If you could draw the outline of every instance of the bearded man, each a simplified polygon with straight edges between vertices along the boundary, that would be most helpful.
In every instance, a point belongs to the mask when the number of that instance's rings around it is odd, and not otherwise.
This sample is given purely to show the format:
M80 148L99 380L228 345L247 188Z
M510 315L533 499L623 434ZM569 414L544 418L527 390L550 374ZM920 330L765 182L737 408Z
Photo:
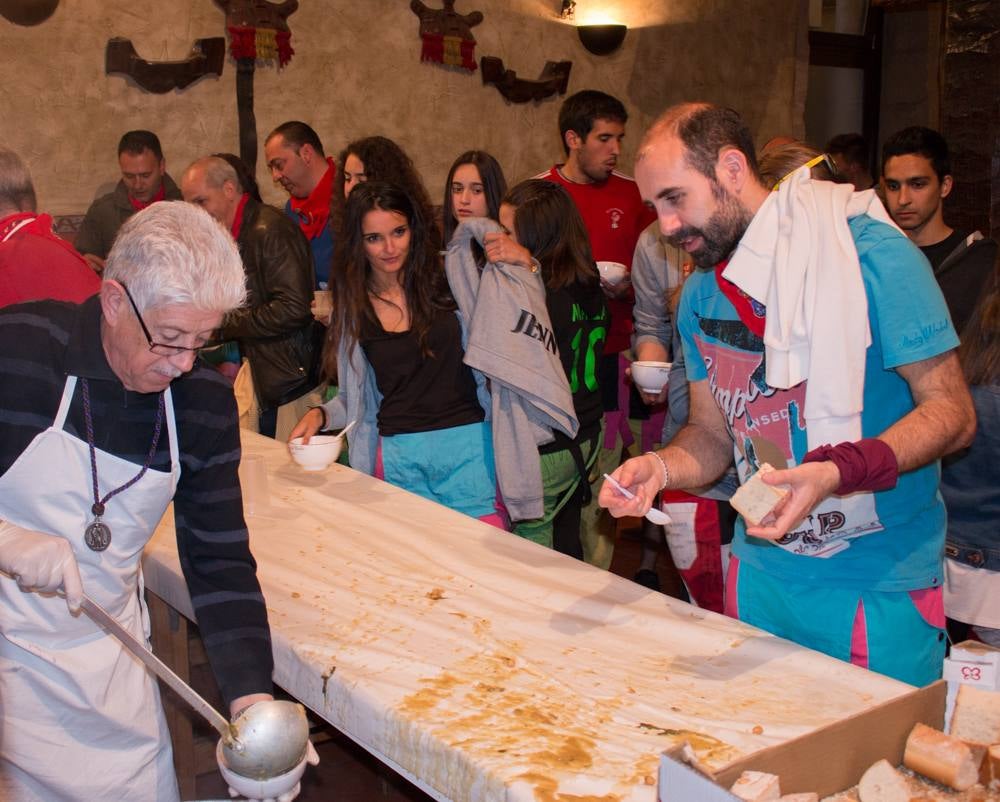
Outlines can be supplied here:
M892 223L874 192L810 179L807 170L796 171L775 193L760 182L751 134L736 112L707 104L686 104L669 109L649 130L638 153L637 180L644 200L655 206L663 235L692 256L698 270L686 281L677 316L690 386L690 420L666 448L626 462L614 477L636 494L630 501L606 483L599 499L615 516L644 514L661 488L689 489L714 481L734 459L743 484L766 462L777 469L761 477L765 486L782 486L787 493L758 523L738 520L727 580L725 611L784 638L919 686L940 676L945 644L941 565L946 517L938 488L940 456L971 442L976 418L955 352L958 340L934 276L917 248Z

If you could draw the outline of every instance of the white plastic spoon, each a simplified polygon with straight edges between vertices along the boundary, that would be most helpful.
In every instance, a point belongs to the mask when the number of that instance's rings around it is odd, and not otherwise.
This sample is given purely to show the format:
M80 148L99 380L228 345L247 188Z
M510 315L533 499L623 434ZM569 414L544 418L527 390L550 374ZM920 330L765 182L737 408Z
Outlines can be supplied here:
M339 438L343 438L350 429L354 426L357 421L355 420L348 423L335 437Z
M669 524L672 520L668 514L659 509L652 507L645 513L645 517L653 523L661 526ZM635 498L635 494L630 491L608 474L604 472L603 477L620 493L624 496L629 499Z

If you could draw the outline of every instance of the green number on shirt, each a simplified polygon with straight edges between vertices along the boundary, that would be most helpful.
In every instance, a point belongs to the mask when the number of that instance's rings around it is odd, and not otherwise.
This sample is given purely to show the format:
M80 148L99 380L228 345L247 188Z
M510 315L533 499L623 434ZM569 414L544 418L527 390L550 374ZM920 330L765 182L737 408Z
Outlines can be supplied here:
M588 333L584 363L584 384L587 390L593 392L598 389L596 372L597 368L597 348L603 344L606 334L606 329L603 325L593 329ZM570 385L571 393L575 394L579 388L580 345L583 339L584 332L581 328L575 335L571 343L574 352L572 368L570 378Z

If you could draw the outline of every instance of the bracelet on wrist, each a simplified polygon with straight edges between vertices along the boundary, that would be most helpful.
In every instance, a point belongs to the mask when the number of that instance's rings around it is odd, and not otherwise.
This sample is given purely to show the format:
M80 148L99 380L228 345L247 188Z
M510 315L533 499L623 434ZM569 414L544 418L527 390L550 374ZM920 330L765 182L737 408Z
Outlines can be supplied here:
M659 491L664 490L668 485L670 476L668 467L665 461L660 454L654 451L648 451L644 454L653 456L659 464L662 470L662 479Z

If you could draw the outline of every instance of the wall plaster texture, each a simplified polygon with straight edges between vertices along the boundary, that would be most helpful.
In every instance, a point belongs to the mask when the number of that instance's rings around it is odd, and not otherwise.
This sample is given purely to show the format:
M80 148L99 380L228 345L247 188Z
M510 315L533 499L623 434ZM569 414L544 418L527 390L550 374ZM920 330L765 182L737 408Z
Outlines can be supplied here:
M55 214L81 214L95 196L110 189L118 177L115 150L120 134L132 128L150 128L161 137L170 173L177 179L185 166L200 155L217 150L238 151L234 61L228 59L222 76L204 78L183 90L157 95L145 92L124 76L104 73L104 45L112 35L130 38L143 59L184 59L196 38L224 35L224 15L211 0L63 0L54 15L38 27L19 27L0 18L0 51L4 54L0 87L0 143L17 151L32 169L41 208ZM437 203L450 162L463 150L482 147L497 156L511 182L531 176L563 158L556 124L561 97L520 105L509 104L476 73L419 62L418 22L407 0L303 0L290 21L295 57L282 72L267 64L256 71L255 88L259 145L258 176L267 201L283 203L285 194L272 185L263 166L263 139L274 126L288 119L304 119L318 131L329 154L334 155L351 139L377 133L394 138L410 153ZM601 12L631 27L623 47L612 55L597 58L584 50L571 26L557 19L559 0L457 0L458 12L483 11L486 20L476 28L476 56L497 55L523 78L536 78L546 60L572 60L569 92L594 87L622 98L631 115L620 169L632 173L634 151L647 125L670 103L701 98L735 107L745 116L760 142L780 133L802 136L807 52L805 0L579 0L576 13L580 23Z

